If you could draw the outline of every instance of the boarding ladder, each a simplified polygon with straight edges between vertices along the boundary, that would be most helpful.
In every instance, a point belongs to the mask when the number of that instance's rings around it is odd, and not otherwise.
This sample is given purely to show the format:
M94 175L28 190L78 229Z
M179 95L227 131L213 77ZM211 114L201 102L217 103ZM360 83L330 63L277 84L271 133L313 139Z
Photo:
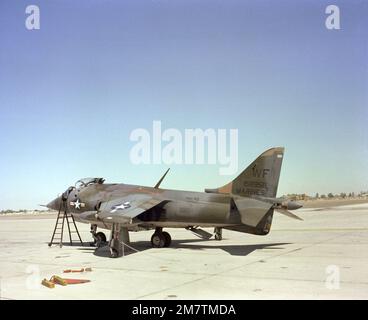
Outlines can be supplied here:
M83 242L80 235L73 216L71 213L68 213L66 205L66 200L63 199L60 204L55 226L52 236L51 240L48 245L51 247L53 244L57 244L61 247L63 246L63 242L64 226L66 221L66 223L69 236L70 245L73 245L73 234L78 236L78 239L74 241L80 243L83 247Z

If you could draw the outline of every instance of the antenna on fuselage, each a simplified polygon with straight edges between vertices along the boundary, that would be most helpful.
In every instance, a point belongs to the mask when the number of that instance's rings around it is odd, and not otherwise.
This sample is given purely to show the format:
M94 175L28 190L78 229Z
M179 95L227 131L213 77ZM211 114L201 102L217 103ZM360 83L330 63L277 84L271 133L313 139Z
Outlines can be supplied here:
M161 183L164 179L168 172L169 172L170 168L167 169L167 170L161 178L156 184L154 187L154 188L158 189Z

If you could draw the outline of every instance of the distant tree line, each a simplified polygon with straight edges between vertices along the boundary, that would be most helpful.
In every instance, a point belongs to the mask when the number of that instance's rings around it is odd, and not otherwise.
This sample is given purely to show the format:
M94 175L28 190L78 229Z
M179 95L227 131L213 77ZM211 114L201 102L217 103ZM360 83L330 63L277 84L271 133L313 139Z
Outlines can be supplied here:
M355 192L351 192L347 193L343 192L336 194L331 193L323 194L316 193L314 197L306 194L287 194L286 197L290 199L297 200L321 199L339 199L360 198L368 198L368 191L361 191L360 193L356 194Z
M51 211L49 210L37 210L39 209L31 210L22 209L18 210L6 209L7 210L2 210L1 209L0 214L19 213L25 213L29 211L36 212L40 212Z

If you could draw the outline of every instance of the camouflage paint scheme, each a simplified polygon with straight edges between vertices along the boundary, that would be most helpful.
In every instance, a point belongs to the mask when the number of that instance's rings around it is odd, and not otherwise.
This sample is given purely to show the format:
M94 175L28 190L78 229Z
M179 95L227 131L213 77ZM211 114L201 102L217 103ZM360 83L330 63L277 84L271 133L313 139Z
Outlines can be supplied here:
M60 209L63 199L67 210L72 213L76 221L90 224L113 231L116 226L131 231L136 231L156 228L156 232L161 232L164 227L176 228L207 227L225 228L236 231L260 235L265 235L269 233L271 227L273 215L275 209L293 218L298 218L289 211L301 207L297 203L276 197L277 190L284 151L284 148L279 147L267 150L263 153L234 180L222 187L215 189L207 189L203 192L197 192L160 189L159 186L167 171L155 187L150 187L122 184L105 184L103 178L83 179L79 186L71 187L60 197L51 202L46 206L56 210Z

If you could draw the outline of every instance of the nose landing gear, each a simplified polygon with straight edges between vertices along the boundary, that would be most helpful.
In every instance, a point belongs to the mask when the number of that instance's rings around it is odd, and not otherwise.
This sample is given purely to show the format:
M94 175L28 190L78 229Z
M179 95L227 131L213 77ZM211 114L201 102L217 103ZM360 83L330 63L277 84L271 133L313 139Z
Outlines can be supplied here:
M107 242L107 240L106 235L102 232L97 232L97 225L91 225L91 227L90 231L92 235L94 242L90 244L97 247L100 247Z

